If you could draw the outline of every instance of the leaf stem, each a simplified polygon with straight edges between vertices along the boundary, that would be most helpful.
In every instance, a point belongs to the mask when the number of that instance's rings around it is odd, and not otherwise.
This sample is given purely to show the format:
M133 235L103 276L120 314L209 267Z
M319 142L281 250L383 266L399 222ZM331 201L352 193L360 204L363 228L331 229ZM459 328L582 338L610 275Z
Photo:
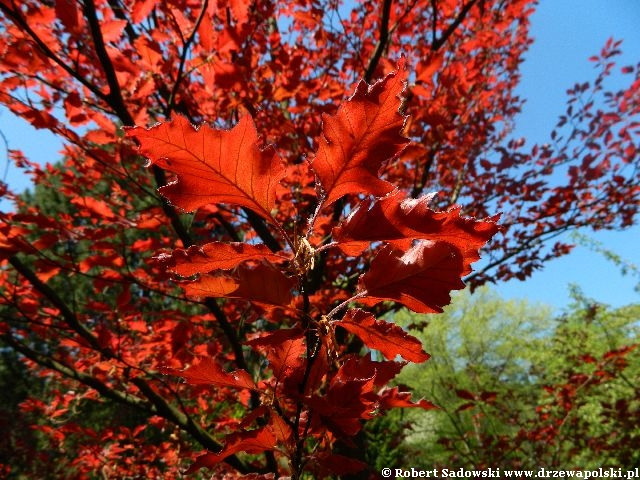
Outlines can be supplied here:
M365 289L365 291L359 293L346 300L338 305L329 312L326 316L328 320L332 319L334 315L338 313L341 310L347 307L349 303L350 303L360 298L367 297L368 293Z

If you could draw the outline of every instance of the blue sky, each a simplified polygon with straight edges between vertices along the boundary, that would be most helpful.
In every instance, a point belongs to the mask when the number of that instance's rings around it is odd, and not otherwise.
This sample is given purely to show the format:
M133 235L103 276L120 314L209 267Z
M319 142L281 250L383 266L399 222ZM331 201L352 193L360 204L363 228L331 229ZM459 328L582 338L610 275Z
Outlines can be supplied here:
M640 3L636 0L542 0L532 19L532 34L535 40L522 67L523 77L518 93L528 100L518 122L517 136L525 136L529 144L547 142L549 133L564 110L567 90L575 83L593 80L595 74L592 63L587 59L599 51L609 37L623 40L623 55L620 66L640 62ZM585 247L577 247L570 255L548 263L543 270L524 282L515 280L497 285L496 290L506 298L526 298L532 301L550 304L560 311L569 303L568 284L575 283L582 287L586 295L602 302L617 306L640 301L640 295L633 289L640 279L621 276L619 268ZM61 145L53 135L43 130L35 130L23 121L12 116L5 109L0 109L0 129L6 138L10 148L20 148L29 159L42 163L55 162L58 158ZM640 226L621 232L584 232L631 263L640 266ZM29 179L21 172L11 167L5 177L4 146L0 137L0 176L16 190L29 187ZM0 209L10 208L6 202L0 202Z
M588 58L599 52L608 38L623 39L620 66L640 63L640 2L634 0L542 0L532 18L532 34L534 41L522 66L522 82L519 87L519 94L528 100L518 120L516 135L527 138L527 143L546 143L551 130L566 107L566 90L577 82L592 81L596 72ZM621 275L618 268L598 254L585 247L577 246L571 254L547 263L542 271L536 273L525 282L515 280L498 285L496 291L508 298L523 298L549 304L560 310L569 303L568 284L574 283L582 287L586 295L598 301L616 306L640 301L640 295L633 289L640 279ZM621 232L584 232L628 261L640 267L640 226Z

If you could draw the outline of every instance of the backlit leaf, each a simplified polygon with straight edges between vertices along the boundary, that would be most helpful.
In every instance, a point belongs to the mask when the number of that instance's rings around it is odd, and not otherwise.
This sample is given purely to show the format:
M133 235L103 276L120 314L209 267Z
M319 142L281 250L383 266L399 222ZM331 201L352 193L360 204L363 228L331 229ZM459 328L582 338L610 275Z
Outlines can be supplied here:
M449 242L463 252L468 251L478 260L478 251L500 228L495 222L497 216L484 220L460 216L460 207L456 206L445 212L437 212L430 209L429 204L435 195L425 195L416 199L408 199L402 191L396 191L381 199L373 201L366 199L337 227L333 229L333 235L340 248L348 255L357 256L372 242L384 241L400 248L409 246L414 239L441 241Z
M192 246L187 249L176 249L170 254L161 254L156 258L170 270L182 276L189 276L200 273L207 273L214 270L231 269L243 262L249 260L264 260L277 261L284 257L272 253L265 245L254 245L238 242L212 242L201 246Z
M423 349L420 341L406 332L399 326L388 322L376 320L373 315L360 309L352 309L347 312L342 320L335 324L356 335L362 340L367 347L380 351L387 359L392 360L398 355L409 361L420 363L428 360L429 356Z
M401 303L415 312L424 313L442 312L442 307L450 303L450 291L465 288L461 277L470 271L469 263L455 247L445 242L433 242L424 240L405 252L388 247L381 250L372 262L368 272L360 277L359 286L361 292L366 291L366 298L361 301L367 304L375 304L385 299Z
M325 195L324 200L326 207L347 194L367 193L380 196L393 190L393 185L379 178L377 174L384 163L400 153L409 141L400 133L406 119L398 112L401 104L400 96L404 89L406 75L403 71L404 66L402 61L397 72L389 74L382 80L370 86L363 80L359 83L354 94L342 105L335 116L323 115L323 133L319 140L319 147L312 163L312 167L318 178Z
M167 367L161 369L162 373L172 375L183 377L188 384L195 385L212 385L226 387L257 389L248 372L241 370L237 370L227 373L222 368L212 357L200 357L197 362L189 366L183 370Z
M196 129L183 116L177 116L171 121L145 129L137 127L127 130L127 136L136 137L140 144L140 153L149 158L150 162L176 174L178 179L159 189L173 204L187 211L192 211L211 203L224 203L247 207L266 219L271 221L271 211L275 205L275 189L285 173L284 165L271 147L261 150L258 146L258 135L251 116L245 115L231 130L220 130L204 125Z
M242 451L250 453L258 453L275 448L276 436L270 428L268 426L245 432L236 433L228 436L225 447L219 453L207 453L198 457L186 472L188 474L195 472L201 468L212 467L234 453Z

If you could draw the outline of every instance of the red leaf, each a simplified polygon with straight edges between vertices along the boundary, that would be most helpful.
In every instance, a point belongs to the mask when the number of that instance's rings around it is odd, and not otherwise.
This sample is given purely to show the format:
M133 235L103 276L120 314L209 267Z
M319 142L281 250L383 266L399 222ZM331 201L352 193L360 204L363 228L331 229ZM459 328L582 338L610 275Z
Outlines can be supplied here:
M155 0L136 0L133 6L131 15L131 19L134 24L140 23L143 20L149 15L157 3Z
M187 295L197 297L216 297L239 298L251 301L255 303L267 305L286 306L290 304L292 296L290 291L296 281L285 276L281 271L266 263L261 263L256 266L240 265L230 274L219 274L204 275L197 280L184 286Z
M420 408L427 410L438 409L439 407L426 400L422 399L417 402L413 402L410 400L411 396L411 392L400 392L398 386L391 389L384 389L380 394L380 402L383 410L387 410L391 408Z
M372 242L384 241L400 248L407 247L409 241L415 239L442 241L450 243L463 252L469 252L475 262L479 257L477 251L500 229L496 223L497 217L484 220L460 217L460 206L455 206L445 212L437 212L430 209L429 204L435 195L426 195L416 199L407 199L405 193L397 190L383 198L375 201L365 200L337 227L333 229L333 237L339 243L339 247L348 255L357 256Z
M274 450L276 442L276 435L266 426L255 430L228 435L225 447L218 453L209 453L199 456L186 472L188 474L195 472L201 468L212 467L234 453L242 451L250 453L259 453L268 450Z
M100 200L90 197L79 197L71 199L71 203L80 207L84 207L94 214L97 218L101 218L105 220L112 220L116 218L113 212L109 207L107 203L102 200Z
M246 342L246 344L263 353L268 360L274 376L281 381L286 377L294 370L298 368L303 364L302 355L306 353L306 347L304 341L304 332L299 329L282 329L274 332L270 332Z
M416 338L410 335L397 325L383 321L377 321L373 315L360 309L352 309L347 312L343 319L335 324L358 336L369 348L379 350L387 359L392 360L398 355L411 362L420 363L429 359L429 355L423 350L421 342Z
M401 62L397 71L388 75L382 80L370 86L361 80L354 94L339 109L335 116L323 115L323 134L319 140L319 147L312 163L312 167L318 178L325 195L325 207L347 194L367 193L380 196L393 190L393 185L378 178L378 173L383 163L399 154L409 141L400 134L406 118L397 112L401 104L400 96L403 92L405 83L404 62Z
M189 276L200 273L207 273L214 270L231 269L248 260L258 260L263 259L271 261L283 260L282 256L273 253L264 245L254 245L238 242L214 242L199 246L192 246L187 249L176 249L170 254L160 254L156 258L170 270L182 276Z
M461 398L467 400L475 401L476 397L473 393L463 389L456 389L456 395Z
M76 34L80 32L82 27L81 23L82 21L82 16L77 4L74 0L55 0L55 10L56 16L61 22L69 33L74 33Z
M359 419L368 419L372 418L377 405L377 396L373 390L376 373L375 368L364 371L358 365L358 359L351 357L340 368L330 383L327 393L323 396L315 395L309 400L309 404L331 431L337 435L353 436L363 427Z
M424 313L442 312L442 307L450 303L450 290L465 288L461 277L470 271L469 259L463 257L458 249L444 242L421 241L405 253L387 246L381 250L371 263L370 270L359 278L359 290L366 293L366 297L360 301L366 304L374 304L384 300L391 300L401 303L415 312Z
M145 129L135 127L127 131L127 136L136 137L140 143L140 152L149 158L151 163L177 174L178 179L158 190L175 205L187 211L192 211L211 203L225 203L247 207L266 219L271 221L271 210L275 207L276 187L285 174L284 165L271 147L260 151L257 144L258 136L252 118L246 114L231 130L220 130L204 125L197 130L183 116L176 116L172 121Z
M246 388L255 390L256 386L247 371L241 370L237 370L227 373L222 368L212 357L200 357L197 362L182 370L169 367L164 367L160 370L163 374L180 376L184 378L186 382L191 385L214 385L224 387Z

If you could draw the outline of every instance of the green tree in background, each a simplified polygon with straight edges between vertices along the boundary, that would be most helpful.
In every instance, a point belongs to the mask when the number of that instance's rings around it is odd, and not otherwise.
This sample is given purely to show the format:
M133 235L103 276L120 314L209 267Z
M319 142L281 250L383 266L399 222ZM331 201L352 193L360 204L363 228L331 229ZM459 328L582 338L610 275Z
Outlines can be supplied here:
M408 366L398 379L440 406L440 410L428 412L405 412L413 426L405 441L414 465L422 467L509 468L585 468L637 466L640 459L640 353L636 348L640 324L640 304L612 310L587 299L575 288L572 293L574 301L565 314L555 318L549 308L524 301L504 300L487 289L481 289L475 294L461 293L443 315L431 318L428 325L418 324L419 318L404 311L394 317L420 337L432 357L426 364Z

